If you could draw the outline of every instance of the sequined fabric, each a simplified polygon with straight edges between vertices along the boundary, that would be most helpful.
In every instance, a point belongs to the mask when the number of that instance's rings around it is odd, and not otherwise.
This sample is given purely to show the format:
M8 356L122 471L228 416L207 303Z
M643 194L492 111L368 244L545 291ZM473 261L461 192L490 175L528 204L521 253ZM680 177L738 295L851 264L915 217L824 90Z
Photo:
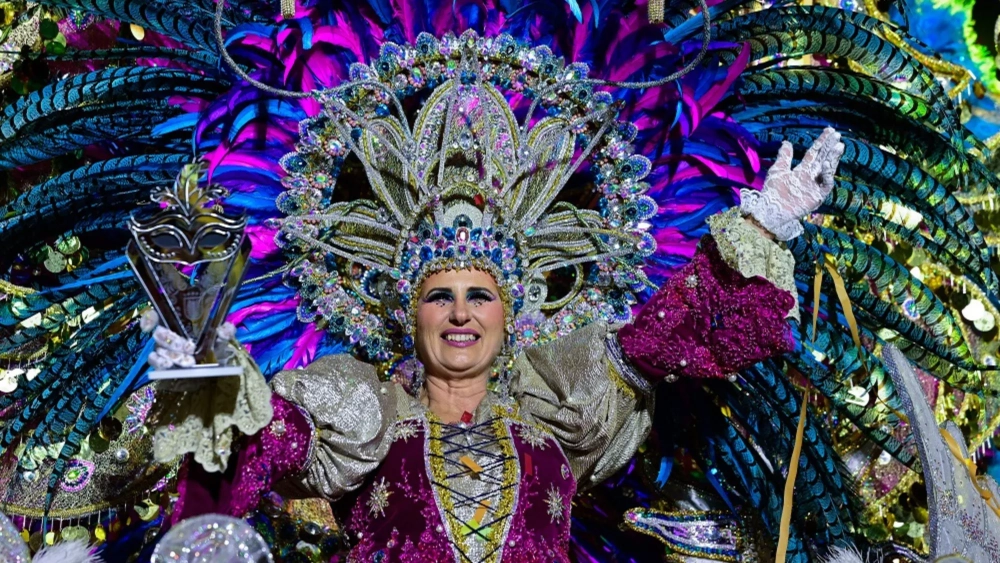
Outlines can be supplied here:
M299 472L306 464L310 451L314 429L308 414L282 397L275 395L271 397L275 417L269 426L249 440L239 451L238 473L234 485L234 514L243 515L255 508L260 497L273 488L274 484Z
M559 445L552 437L538 431L536 426L523 423L514 425L514 441L520 456L521 478L519 498L505 551L505 560L526 563L568 562L567 553L570 537L570 515L572 499L576 491L576 483Z
M358 488L383 460L390 445L390 428L397 419L397 405L400 400L406 401L408 397L399 385L379 382L373 366L359 361L348 355L323 357L304 369L279 373L271 383L275 393L300 406L311 415L316 429L311 455L306 470L293 481L286 483L288 493L317 496L333 501Z
M883 362L892 379L915 435L927 490L929 518L931 558L949 555L961 555L971 561L1000 561L1000 519L987 503L996 501L1000 494L997 484L990 476L973 476L965 464L968 457L965 439L960 429L950 421L941 429L923 393L920 382L906 357L895 346L887 345L883 350ZM943 435L944 431L949 434L958 451L952 453Z
M573 474L583 489L598 483L626 464L650 430L654 402L652 397L622 389L612 376L618 368L607 352L608 343L613 341L615 334L605 323L594 323L546 345L529 348L515 363L516 374L511 387L524 418L552 433L565 452Z
M455 560L431 487L425 462L426 423L415 419L404 423L418 429L411 437L392 442L386 460L368 478L365 486L353 496L353 506L344 525L354 545L347 560L351 563L377 561L411 563L427 561L443 562ZM382 510L375 508L384 502Z
M692 261L675 274L643 307L633 324L624 326L619 333L619 339L626 356L646 375L653 378L676 377L719 378L738 371L762 360L791 349L792 342L785 316L795 303L793 296L761 277L746 278L723 260L713 239L706 236Z

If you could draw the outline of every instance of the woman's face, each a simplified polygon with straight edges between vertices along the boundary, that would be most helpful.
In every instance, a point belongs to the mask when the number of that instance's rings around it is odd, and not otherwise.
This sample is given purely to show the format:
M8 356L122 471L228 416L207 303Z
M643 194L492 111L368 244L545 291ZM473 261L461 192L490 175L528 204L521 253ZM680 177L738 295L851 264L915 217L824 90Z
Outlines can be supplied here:
M475 378L488 372L501 350L505 329L504 307L494 277L480 270L465 269L439 272L429 276L423 282L417 307L415 341L417 353L429 375L449 379Z

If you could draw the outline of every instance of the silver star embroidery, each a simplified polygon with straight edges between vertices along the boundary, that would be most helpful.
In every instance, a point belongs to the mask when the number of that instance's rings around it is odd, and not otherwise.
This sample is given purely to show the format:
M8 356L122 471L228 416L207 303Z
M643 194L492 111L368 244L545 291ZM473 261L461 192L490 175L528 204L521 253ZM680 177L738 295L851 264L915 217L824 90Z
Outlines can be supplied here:
M404 442L417 435L418 429L415 425L409 422L396 423L392 428L391 433L391 441L395 442L396 441L402 439Z
M367 504L371 515L385 516L385 511L389 503L389 497L392 493L389 488L383 476L380 481L374 484L372 490L370 497Z
M547 512L550 517L550 522L554 523L562 521L564 510L564 504L562 495L553 484L548 491L548 495L545 501L548 507Z
M685 279L685 283L687 287L692 288L697 287L699 280L696 275L688 275Z
M523 441L534 449L544 450L549 446L547 434L542 430L534 426L523 424L518 425L518 431L520 436Z

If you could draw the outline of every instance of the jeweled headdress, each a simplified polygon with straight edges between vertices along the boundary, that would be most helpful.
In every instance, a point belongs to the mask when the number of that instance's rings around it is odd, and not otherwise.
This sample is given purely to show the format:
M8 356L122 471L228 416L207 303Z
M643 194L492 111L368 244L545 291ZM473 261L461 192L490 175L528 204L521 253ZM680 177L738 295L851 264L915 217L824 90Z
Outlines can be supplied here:
M636 126L617 121L617 106L608 93L596 91L585 81L589 68L582 64L566 65L546 47L528 47L507 36L483 38L470 31L460 37L420 35L414 45L384 44L374 65L353 65L350 82L319 94L322 114L300 123L300 144L280 162L288 174L278 204L285 217L272 222L280 227L277 242L295 257L288 279L297 286L301 301L297 314L305 322L320 322L353 345L358 356L386 363L412 354L413 296L426 276L439 270L473 267L490 272L497 281L508 310L510 345L521 346L555 337L596 320L627 322L636 295L651 285L640 268L656 247L646 221L657 212L656 202L644 194L650 161L631 152Z

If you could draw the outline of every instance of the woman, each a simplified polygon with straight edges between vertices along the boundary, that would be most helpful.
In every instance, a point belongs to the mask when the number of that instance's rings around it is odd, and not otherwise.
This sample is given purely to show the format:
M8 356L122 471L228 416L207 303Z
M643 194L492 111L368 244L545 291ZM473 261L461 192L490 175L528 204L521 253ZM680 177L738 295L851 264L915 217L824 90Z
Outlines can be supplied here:
M374 78L355 70L359 80L322 97L324 114L303 124L298 151L283 158L289 192L277 203L287 214L278 243L312 250L290 271L311 314L350 336L356 353L324 357L302 370L281 372L271 381L273 421L265 404L268 394L251 390L264 381L250 360L235 414L219 418L219 401L206 410L209 393L157 397L167 418L156 432L156 454L162 461L187 452L209 470L226 470L229 450L228 420L248 435L267 425L240 448L234 470L215 480L190 463L173 519L216 510L244 516L272 488L289 495L318 496L352 506L344 524L353 542L351 561L568 561L571 499L578 490L600 482L627 462L650 430L654 384L683 377L719 378L789 349L787 317L796 315L792 257L771 239L790 239L801 232L800 217L815 210L832 188L834 171L844 148L837 133L828 128L793 170L791 144L784 144L761 192L745 191L742 206L709 219L712 232L693 259L647 302L632 323L612 325L630 315L625 291L644 287L639 266L654 244L641 223L657 211L642 195L643 158L628 154L627 130L599 94L581 97L573 74L557 73L552 86L533 84L540 91L557 92L548 101L549 117L519 128L510 102L489 79L484 62L496 63L496 44L467 35L388 52L394 66L425 65L418 76L435 85L413 123L380 107L404 107L380 98L387 90L359 94ZM372 193L365 201L316 188L333 163L347 171L346 153L357 155ZM596 212L558 198L583 158L591 159L605 188ZM579 269L569 297L549 299L546 273L593 263L586 274ZM159 368L168 368L182 350L179 338L157 328L161 349L150 358ZM527 52L509 58L511 67L534 56ZM457 63L450 72L428 52ZM537 331L550 333L549 343L539 344Z

